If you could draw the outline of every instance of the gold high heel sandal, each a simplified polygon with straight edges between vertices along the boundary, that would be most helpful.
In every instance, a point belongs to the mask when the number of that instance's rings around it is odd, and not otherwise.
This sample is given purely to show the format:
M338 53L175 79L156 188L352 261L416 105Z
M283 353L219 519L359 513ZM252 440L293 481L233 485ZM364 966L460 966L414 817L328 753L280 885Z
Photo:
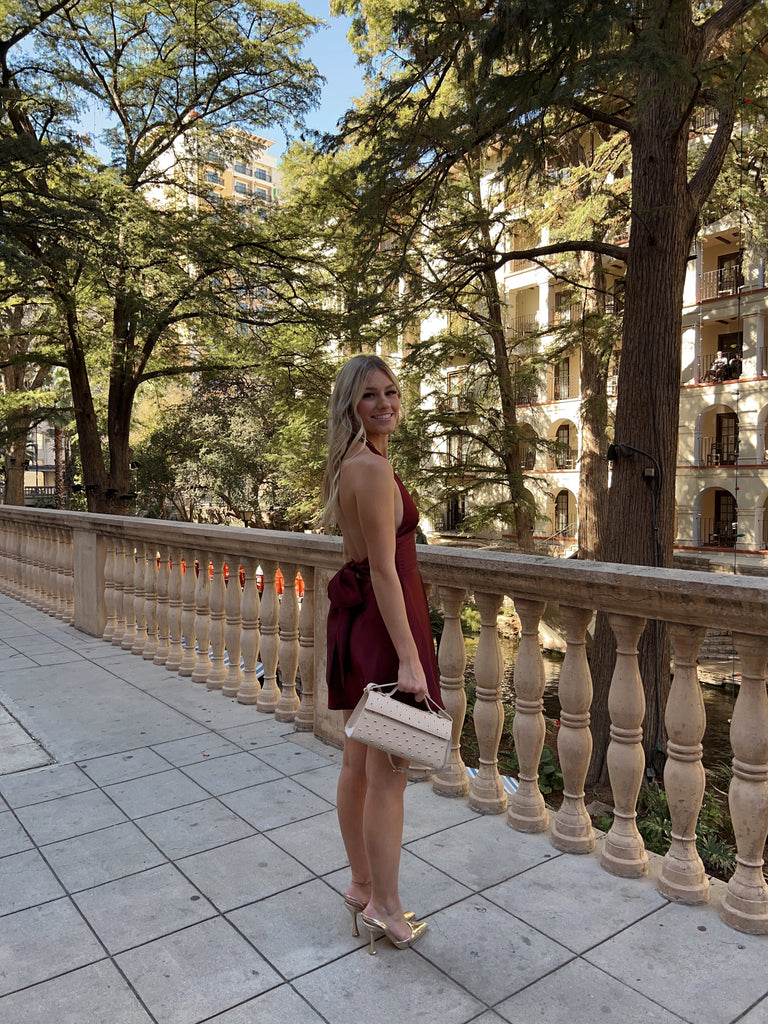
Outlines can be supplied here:
M365 909L366 903L347 894L344 894L344 903L351 915L353 920L353 937L360 937L357 920L358 916ZM415 913L411 911L404 912L405 919L410 921L415 917Z
M401 940L396 939L388 925L384 922L368 917L363 912L362 917L363 923L369 933L370 938L369 955L376 955L375 940L379 935L384 935L396 949L410 948L423 936L429 924L425 921L407 921L412 932L408 938Z

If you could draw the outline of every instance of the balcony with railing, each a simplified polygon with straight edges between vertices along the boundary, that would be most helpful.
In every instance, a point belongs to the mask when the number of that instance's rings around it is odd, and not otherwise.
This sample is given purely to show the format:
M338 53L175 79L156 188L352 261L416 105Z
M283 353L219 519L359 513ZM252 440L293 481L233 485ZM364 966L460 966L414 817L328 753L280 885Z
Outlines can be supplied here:
M444 701L454 721L451 762L432 778L432 789L446 798L466 797L470 807L483 814L503 814L514 831L546 834L557 851L595 855L607 873L638 880L649 872L649 858L635 822L637 800L644 775L642 744L644 694L636 643L650 619L667 623L674 666L672 688L664 711L668 738L664 778L672 817L671 844L659 870L656 886L668 899L689 903L707 902L711 886L695 847L695 829L704 789L701 746L707 720L695 663L708 626L732 630L742 681L732 717L733 778L729 801L739 857L719 909L726 924L746 932L768 933L768 890L762 868L768 821L768 703L765 674L768 657L768 591L761 580L697 573L428 546L419 548L421 572L446 617L438 654ZM341 542L338 538L22 508L0 507L0 591L174 673L178 673L304 731L332 740L339 737L337 716L327 712L324 699L324 656L325 582L342 560ZM615 807L614 824L599 845L585 806L584 783L591 752L590 713L592 685L585 644L588 626L595 611L606 612L615 637L616 659L608 700L611 723L608 764ZM567 645L559 683L561 718L557 747L565 785L562 807L554 813L546 805L537 780L544 739L542 700L545 678L537 627L547 604L558 605ZM508 796L496 763L504 709L500 698L504 664L496 619L506 597L512 600L522 628L514 669L516 708L514 731L519 768L519 788ZM474 721L479 751L478 773L470 779L460 755L459 738L467 707L464 679L467 655L459 616L470 594L480 612L481 627L475 663L476 697ZM286 584L281 598L277 590L278 569ZM300 572L304 588L301 599L294 582Z

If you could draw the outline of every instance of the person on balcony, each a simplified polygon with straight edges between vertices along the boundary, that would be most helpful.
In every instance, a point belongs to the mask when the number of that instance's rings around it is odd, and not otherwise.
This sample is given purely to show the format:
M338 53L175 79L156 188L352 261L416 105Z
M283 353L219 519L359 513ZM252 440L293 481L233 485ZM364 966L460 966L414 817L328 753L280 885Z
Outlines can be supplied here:
M705 377L705 381L716 382L728 379L727 375L728 369L728 360L723 352L719 350L708 372Z
M377 356L357 355L343 366L336 380L329 411L329 454L323 489L326 529L338 525L343 536L345 564L329 583L327 683L330 709L343 710L345 725L368 684L397 684L398 698L414 704L428 695L442 708L436 659L425 589L417 566L415 535L418 523L417 507L388 462L388 440L401 419L401 387L389 366ZM398 890L407 763L400 758L394 771L386 753L346 737L338 789L337 807L341 832L351 870L351 883L343 899L353 918L353 934L357 935L357 917L360 912L374 952L374 938L384 934L398 949L412 946L428 927L403 911Z

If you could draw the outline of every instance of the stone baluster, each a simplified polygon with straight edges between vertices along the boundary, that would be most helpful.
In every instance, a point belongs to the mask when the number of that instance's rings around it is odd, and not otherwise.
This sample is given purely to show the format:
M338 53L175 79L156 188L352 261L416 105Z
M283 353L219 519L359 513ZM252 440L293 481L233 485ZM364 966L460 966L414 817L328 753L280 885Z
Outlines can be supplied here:
M37 607L40 588L39 578L40 568L40 559L39 552L40 542L39 529L34 526L30 528L27 550L27 562L28 584L26 592L25 603L33 608Z
M142 658L149 661L153 661L158 647L158 635L159 631L158 618L158 577L159 571L157 550L153 544L146 548L146 562L144 580L145 610L144 614L146 625L147 638L142 652Z
M54 529L44 526L41 531L42 537L41 610L48 615L55 615L57 590L55 569L56 563Z
M47 528L48 540L48 553L47 568L48 590L47 613L53 617L57 617L60 595L60 581L58 565L59 561L59 530L54 526Z
M236 698L243 682L243 673L241 665L242 650L241 643L242 618L241 613L242 589L240 578L240 556L230 552L226 559L229 568L225 599L225 641L228 658L228 666L222 689L223 695Z
M165 665L170 653L170 632L169 617L170 595L170 554L168 546L162 544L159 549L159 563L155 585L156 593L156 606L157 640L152 658L154 665Z
M669 623L668 627L674 659L674 678L666 704L665 721L668 737L664 781L671 819L671 845L664 858L657 884L660 892L669 898L689 903L707 902L709 896L709 884L702 861L696 849L696 827L705 789L706 780L702 760L702 741L706 725L706 716L697 670L697 655L706 632L704 628Z
M507 816L508 824L520 832L535 833L545 831L549 824L549 816L538 782L538 771L545 738L545 725L543 713L543 695L546 682L543 660L538 637L539 622L545 606L544 602L515 599L515 610L521 622L521 638L514 668L515 710L513 733L519 768L517 789L510 799Z
M314 567L308 564L303 564L299 567L304 589L299 620L299 671L301 682L301 702L294 720L295 731L314 731L314 692L315 670L314 627Z
M242 629L241 636L241 647L243 663L243 680L237 695L238 702L248 705L257 705L261 687L257 672L258 659L260 650L260 600L257 582L258 559L247 555L243 560L244 582L241 604Z
M136 559L134 577L134 606L136 622L136 632L130 648L131 652L136 655L141 655L147 642L148 634L146 616L146 597L144 585L148 552L146 546L143 542L138 542L136 546Z
M280 697L280 690L277 680L277 674L279 647L279 602L275 577L277 566L275 561L262 561L263 580L264 580L260 611L261 657L264 670L262 686L257 703L257 710L264 713L273 713Z
M21 579L22 585L22 601L29 606L34 606L34 594L36 582L36 565L35 560L36 538L34 528L30 528L28 532L24 535L22 551L23 556L22 561L23 570Z
M113 599L115 611L115 625L111 637L111 644L120 648L126 627L125 604L125 581L126 565L128 554L126 546L122 540L117 539L115 543L115 551Z
M127 542L125 549L125 563L123 585L123 604L125 615L125 628L120 645L122 649L130 651L136 638L137 630L135 600L136 567L139 556L132 542ZM142 570L142 582L143 580L143 568Z
M444 613L444 624L438 652L441 694L446 708L453 720L450 760L444 768L433 776L432 785L434 790L442 795L456 797L465 795L469 789L469 780L460 750L460 739L466 714L467 705L465 688L466 648L461 626L460 615L462 606L466 598L466 589L440 586L439 597Z
M191 675L192 681L196 683L206 683L211 670L210 651L210 567L209 556L207 550L197 551L198 571L195 595L195 632L197 647L197 659Z
M644 774L645 760L642 745L642 725L645 709L645 700L642 680L638 666L637 643L645 625L645 619L609 613L608 619L617 641L616 661L609 692L608 705L611 722L607 762L614 801L614 820L601 853L601 864L608 872L621 877L640 877L648 873L648 857L636 825L636 804Z
M475 660L476 700L473 717L479 752L478 775L471 780L468 801L472 808L482 813L503 813L507 806L507 798L498 770L498 749L503 727L503 707L501 699L501 684L503 677L503 660L498 635L497 619L503 596L497 593L475 592L475 598L481 617L481 628Z
M197 660L195 625L196 615L196 606L195 595L197 580L194 553L188 550L184 556L183 577L181 592L182 606L181 623L183 642L183 654L179 664L178 673L184 677L191 676Z
M107 549L104 568L105 586L103 599L106 613L106 621L102 639L110 643L116 627L115 602L115 588L116 542L113 537L107 537Z
M560 605L560 616L566 630L566 652L559 677L559 697L561 708L561 726L558 733L557 748L564 784L563 801L552 825L551 841L556 848L566 852L579 853L591 852L595 845L595 834L584 801L584 785L592 751L592 738L590 730L590 710L593 692L592 681L586 653L586 632L592 617L592 610Z
M224 557L215 553L211 557L212 570L213 572L210 589L210 624L211 666L206 682L207 689L221 689L227 676L227 669L225 661L225 632L226 616L225 612L226 590L227 585L224 579Z
M168 641L169 649L164 664L168 671L178 672L180 667L183 654L182 637L182 593L183 577L181 548L172 545L169 549L169 562L170 568L168 588Z
M292 563L283 563L281 567L284 578L284 590L280 604L279 619L279 660L281 679L281 693L275 708L275 720L282 722L293 722L299 706L299 700L296 689L296 677L299 655L299 604L296 586L297 565Z
M61 546L63 550L62 558L63 564L64 588L63 592L64 598L64 605L62 617L64 622L71 623L74 617L74 543L72 533L66 528L63 532L63 542Z
M765 667L768 656L768 637L733 633L733 641L741 663L741 683L732 718L730 735L733 752L733 776L729 792L729 807L737 846L736 867L721 905L721 915L727 924L746 933L763 934L768 932L768 889L763 872L763 855L768 833L768 697L766 693Z
M0 533L0 593L7 594L8 590L9 581L11 574L11 557L12 545L14 537L14 524L10 523L6 521Z
M56 550L56 565L57 591L56 606L53 614L59 620L65 620L67 602L66 598L67 586L66 562L67 552L67 530L62 527L55 530L57 539Z

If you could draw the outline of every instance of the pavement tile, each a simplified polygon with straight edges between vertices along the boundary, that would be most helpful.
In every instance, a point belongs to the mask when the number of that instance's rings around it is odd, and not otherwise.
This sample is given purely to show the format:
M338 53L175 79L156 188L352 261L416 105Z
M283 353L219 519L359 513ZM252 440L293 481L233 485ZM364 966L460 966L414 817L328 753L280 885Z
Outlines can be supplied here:
M228 739L243 749L255 749L276 744L280 739L294 733L293 723L283 723L275 721L271 716L258 714L255 721L225 729L222 734Z
M364 947L315 971L294 980L293 987L327 1020L337 1024L357 1024L361 1021L395 1022L412 1020L418 1015L427 1019L423 1008L428 1007L429 1020L443 1024L466 1024L485 1009L484 1005L419 955L417 948L401 951L380 941L377 945L379 955L369 956ZM418 945L427 940L427 933Z
M312 876L307 869L264 836L252 836L177 861L177 866L219 910L225 911L261 900L283 889L290 888L308 880Z
M22 807L95 789L94 784L74 763L43 768L10 777L0 778L0 791L11 807Z
M0 920L0 996L15 991L105 958L105 951L70 900L66 898L43 904L8 916Z
M148 748L143 747L138 749L89 759L79 763L78 767L96 784L103 787L120 782L134 779L169 769L169 763L161 756Z
M573 957L571 951L477 895L430 916L428 932L419 944L419 953L487 1004L494 1004L556 969ZM499 959L499 950L504 950L503 964Z
M114 965L106 960L0 998L0 1019L8 1024L111 1024L154 1024Z
M0 859L0 915L8 914L62 897L66 894L43 858L37 850L28 850Z
M632 988L652 993L658 1003L687 1020L712 1024L729 1024L765 994L765 965L768 954L768 936L754 937L741 935L722 922L714 905L691 907L678 904L669 904L584 955L585 959ZM726 1000L712 999L713 971L715 964L718 978L739 978L738 985L728 985L729 995Z
M125 820L125 816L108 797L97 789L29 806L19 808L16 812L23 825L35 841L40 846L110 826Z
M221 736L205 730L195 735L179 740L156 744L153 749L162 757L173 765L180 767L237 752L241 749L235 744Z
M426 861L473 890L481 890L504 881L510 877L559 855L540 835L527 835L513 831L506 823L505 815L491 816L475 816L468 821L408 844L407 848Z
M217 800L212 799L142 818L141 829L169 858L174 859L188 856L218 847L252 834L255 829Z
M404 821L403 842L407 844L455 825L477 821L479 816L468 804L465 798L454 798L444 797L435 793L429 780L411 783L406 788L404 799ZM303 775L301 784L306 784Z
M275 782L270 782L223 796L220 801L241 816L259 830L264 831L329 810L331 805L326 801L300 786L297 782L291 779L282 779Z
M596 855L572 856L565 855L540 865L536 871L525 872L483 892L487 898L536 928L543 928L549 936L575 952L581 953L668 903L658 891L651 879L623 879L607 873L601 866ZM569 899L564 901L561 894L568 890Z
M302 773L300 781L302 786L331 803L335 806L339 775L339 766L333 763L327 766L314 769Z
M188 776L212 795L218 796L265 782L274 781L281 777L279 773L270 767L252 753L240 751L234 747L238 752L228 756L218 757L183 767L184 774Z
M126 822L42 847L44 856L69 892L74 893L129 875L138 873L166 862L166 858L142 833L132 822Z
M352 937L351 917L338 894L323 882L316 879L229 914L228 918L286 979L291 979L314 970L367 943L367 935L361 926L361 938Z
M31 840L14 815L10 810L2 810L0 814L0 857L4 857L30 849L33 845Z
M744 1016L739 1018L738 1024L764 1024L768 1019L768 997L761 1000L748 1012Z
M318 768L325 767L332 763L330 759L315 751L284 740L280 743L258 749L258 757L273 768L286 775L292 775Z
M581 960L575 959L496 1006L496 1013L511 1024L572 1024L576 1021L601 1021L610 1022L620 1019L632 1024L681 1024L691 1018L681 1018L669 1012L642 994L626 987L608 975ZM517 967L513 962L509 969L514 972Z
M131 819L137 820L145 816L169 810L200 801L206 798L209 794L185 775L179 769L170 769L162 772L106 787L105 792Z
M117 956L116 961L153 1016L164 1024L195 1024L234 1007L280 984L282 980L258 953L221 917L196 925Z
M319 1017L305 1000L303 1000L289 985L282 985L242 1005L210 1019L206 1024L283 1024L323 1024L323 1019Z
M269 836L272 841L311 870L314 874L319 875L342 868L348 863L340 832L337 814L335 808L322 814L271 830Z
M146 943L215 915L215 909L174 866L168 864L110 882L74 895L73 899L111 954Z

